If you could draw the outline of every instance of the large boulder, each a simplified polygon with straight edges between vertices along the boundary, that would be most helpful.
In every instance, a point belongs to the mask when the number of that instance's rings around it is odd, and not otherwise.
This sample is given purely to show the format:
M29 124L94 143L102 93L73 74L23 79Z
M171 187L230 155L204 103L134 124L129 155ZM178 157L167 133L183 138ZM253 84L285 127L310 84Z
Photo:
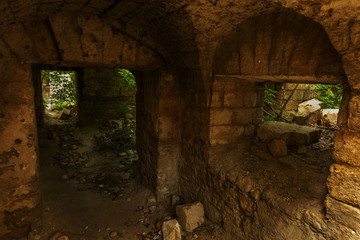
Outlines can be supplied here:
M198 202L195 202L195 203L179 205L176 208L176 213L178 217L180 224L185 231L190 232L192 231L203 224L205 221L204 207L203 207L202 203Z
M321 125L329 127L333 127L337 125L337 121L338 117L339 109L322 109L321 112Z
M322 108L322 102L316 99L312 99L298 105L298 110L294 115L293 122L300 125L310 125L312 126L317 125L318 121L320 118L320 112Z
M274 139L281 139L285 141L289 145L308 145L315 142L319 141L321 134L321 130L316 128L307 126L303 126L292 123L279 122L273 121L269 121L260 125L257 130L257 134L261 141L267 143L271 142Z

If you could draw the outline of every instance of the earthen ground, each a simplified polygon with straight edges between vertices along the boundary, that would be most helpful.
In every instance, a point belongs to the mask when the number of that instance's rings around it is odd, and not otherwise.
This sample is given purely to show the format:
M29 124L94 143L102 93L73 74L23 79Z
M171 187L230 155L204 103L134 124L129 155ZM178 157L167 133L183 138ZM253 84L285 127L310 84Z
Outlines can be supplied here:
M76 118L65 121L58 119L59 113L55 111L47 111L45 125L39 128L39 136L42 200L42 207L43 225L42 229L34 229L30 234L45 240L51 238L55 233L59 232L67 236L71 239L84 240L117 239L161 239L161 223L163 219L176 218L175 209L160 202L155 203L156 212L149 212L148 207L154 196L149 189L140 183L138 172L138 165L136 161L129 163L126 158L113 151L97 151L94 142L93 134L97 131L95 125L76 127ZM71 169L60 165L56 157L61 151L73 151L61 149L61 142L58 135L68 130L69 139L76 137L79 141L79 147L76 151L88 152L89 160L84 167L75 166ZM208 221L193 232L185 235L183 239L205 239L212 240L223 239L223 230L218 226ZM132 174L128 180L121 181L119 166ZM108 176L105 187L99 187L96 177L101 177L102 173ZM115 194L111 186L117 183L109 181L115 174L120 188L119 192ZM49 139L49 129L55 130L55 137ZM88 176L96 176L93 181L88 180ZM117 237L110 237L112 232L117 232ZM64 175L69 176L66 180L62 179ZM86 178L86 182L81 182L82 178Z

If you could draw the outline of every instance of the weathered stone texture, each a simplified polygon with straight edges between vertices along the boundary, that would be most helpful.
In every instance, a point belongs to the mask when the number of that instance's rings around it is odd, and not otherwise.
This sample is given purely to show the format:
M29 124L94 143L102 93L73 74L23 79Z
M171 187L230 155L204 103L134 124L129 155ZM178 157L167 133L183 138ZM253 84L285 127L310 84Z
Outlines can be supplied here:
M204 208L202 204L203 203L197 202L195 203L186 204L182 205L178 205L176 208L176 213L179 219L180 224L184 229L185 231L190 232L191 232L198 227L202 225L205 221L205 217Z
M276 80L278 76L292 77L301 76L316 82L345 82L346 91L339 118L342 129L335 139L335 161L342 164L334 165L329 181L330 196L347 204L359 205L357 181L358 173L357 141L360 129L359 124L360 52L358 48L360 31L359 16L360 2L356 0L319 1L315 0L304 1L282 0L264 1L120 1L111 8L113 1L53 1L15 0L0 2L0 133L1 141L0 186L3 191L0 197L0 232L5 234L30 223L39 215L29 214L39 201L33 92L30 73L30 63L65 65L76 67L118 67L144 71L138 86L143 87L137 94L138 149L141 166L141 174L155 192L164 187L160 192L168 194L172 191L180 191L187 201L202 200L210 218L223 223L226 230L246 239L320 239L324 238L341 239L358 239L358 232L342 226L342 222L354 219L350 210L345 212L350 218L341 218L336 203L327 203L328 213L334 221L324 222L321 214L299 213L296 208L280 209L274 202L278 199L266 197L277 191L270 189L261 194L255 193L256 189L248 178L216 171L208 164L214 160L213 146L238 144L243 137L254 135L255 128L262 118L261 108L263 97L261 86L251 82L235 82L229 79L219 81L214 74L227 74L253 76L271 76ZM285 217L279 219L271 219L275 212ZM11 218L12 225L7 225L4 218ZM169 81L163 81L160 72L164 73ZM18 138L22 140L21 144L13 143ZM260 229L255 234L253 229Z
M6 58L0 59L1 66L12 65L8 72L3 72L0 78L0 140L1 144L0 149L0 187L1 191L0 200L0 229L1 235L12 234L22 234L28 229L31 224L37 225L40 215L40 210L39 206L40 198L39 177L37 157L37 137L35 117L35 110L33 100L33 90L31 80L30 68L21 66L14 57L10 53ZM0 50L4 54L4 48Z
M330 168L331 174L328 179L329 195L334 198L341 201L360 207L360 196L358 193L360 190L360 171L359 167L350 167L345 165L335 164Z
M211 101L210 116L210 142L212 145L219 144L227 144L238 143L243 138L247 136L253 136L254 132L254 126L261 121L262 114L262 103L258 96L262 90L262 87L255 84L232 80L216 79L213 86L213 93Z
M308 145L312 143L316 142L320 139L321 130L306 126L300 126L300 125L281 122L271 121L267 121L259 126L257 130L257 134L261 141L267 143L274 139L281 139L285 140L288 145Z
M180 226L177 220L173 219L174 220L165 221L163 222L162 227L163 239L166 240L181 240L181 235Z

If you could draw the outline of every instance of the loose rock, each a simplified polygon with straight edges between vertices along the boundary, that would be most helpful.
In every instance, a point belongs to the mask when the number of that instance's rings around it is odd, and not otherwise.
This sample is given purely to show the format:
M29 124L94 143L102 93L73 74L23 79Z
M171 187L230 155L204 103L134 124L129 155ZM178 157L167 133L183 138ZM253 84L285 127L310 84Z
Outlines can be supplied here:
M321 112L321 125L329 127L333 127L337 125L337 121L339 110L340 109L322 109Z
M273 139L268 145L268 149L271 154L275 157L279 157L286 156L287 154L287 146L285 141L281 139Z
M60 115L60 119L65 120L70 118L71 112L69 109L65 108L61 111Z
M298 105L298 110L295 114L293 120L296 123L302 125L316 125L318 121L320 118L320 113L322 106L322 102L316 99L312 99Z
M200 226L205 222L204 209L203 205L199 202L189 204L179 205L176 208L176 213L179 219L179 221L181 225L187 232L191 232L192 231L196 228Z
M162 227L163 236L163 240L181 240L181 235L180 228L179 224L177 220L173 219L174 220L171 220L163 222Z

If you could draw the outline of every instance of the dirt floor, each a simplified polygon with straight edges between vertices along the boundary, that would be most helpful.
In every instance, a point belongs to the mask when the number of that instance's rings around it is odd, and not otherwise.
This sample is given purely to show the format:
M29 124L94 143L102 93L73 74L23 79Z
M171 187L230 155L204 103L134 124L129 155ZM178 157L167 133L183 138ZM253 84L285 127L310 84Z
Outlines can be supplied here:
M320 128L322 132L319 142L306 146L306 153L297 153L297 146L289 147L287 156L275 158L268 151L266 144L254 139L244 141L244 143L225 150L219 148L213 152L216 157L212 160L211 167L214 174L225 176L228 181L233 182L236 186L238 178L243 180L239 182L245 182L254 188L259 190L262 199L285 216L298 216L307 211L318 216L323 220L325 208L324 202L327 192L327 188L326 183L330 167L333 162L332 154L333 148L333 141L336 129ZM281 215L275 217L281 217Z
M28 239L46 240L50 239L69 240L116 239L162 239L161 227L162 221L175 218L174 206L166 207L161 202L157 202L152 193L145 187L141 185L137 174L138 160L133 144L114 149L110 142L106 140L116 130L111 123L82 126L77 126L76 119L60 120L58 112L49 112L45 119L45 125L39 128L39 144L41 164L40 168L42 187L43 225L42 230L33 230L29 235ZM194 231L183 236L183 239L223 239L221 228L207 221L205 224Z
M43 226L42 230L33 230L27 239L50 240L131 239L162 239L161 225L162 221L176 218L174 207L157 201L149 189L140 184L140 176L137 175L138 161L134 142L123 142L123 144L114 144L114 141L122 143L123 139L115 138L121 134L116 121L107 121L96 124L79 126L76 122L76 118L71 118L67 120L59 120L59 112L48 112L43 126L39 128L40 169L42 186ZM264 195L276 192L276 196L270 197L279 208L283 206L296 206L296 209L282 209L286 212L298 212L304 209L316 212L322 212L324 198L326 194L326 179L329 173L329 167L332 163L332 156L333 140L336 129L323 129L320 142L307 146L307 152L299 155L296 148L289 149L288 156L279 158L272 157L268 152L265 145L260 142L252 143L252 147L238 148L226 151L226 155L220 154L222 160L217 162L213 167L220 172L235 171L238 176L249 179L253 179L255 184L265 190ZM209 240L222 239L233 239L225 236L223 230L218 226L208 221L192 233L188 233L183 236L184 240L199 239Z

